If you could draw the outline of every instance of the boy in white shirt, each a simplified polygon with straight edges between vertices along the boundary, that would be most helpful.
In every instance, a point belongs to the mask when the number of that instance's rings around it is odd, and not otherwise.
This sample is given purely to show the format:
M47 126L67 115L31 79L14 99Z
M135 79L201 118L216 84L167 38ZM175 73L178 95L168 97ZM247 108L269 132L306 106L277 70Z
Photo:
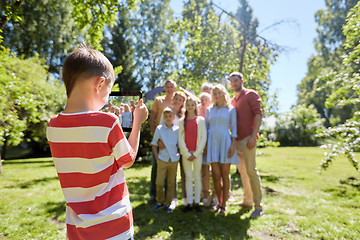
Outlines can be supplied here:
M151 143L153 150L157 163L157 173L156 184L157 204L152 208L155 210L161 209L165 207L165 209L168 213L172 213L173 211L170 207L171 202L176 185L176 181L177 167L180 156L178 149L178 126L173 125L174 113L172 109L168 107L166 107L163 112L164 124L162 125L158 125L155 131L153 139ZM158 151L158 140L162 140L166 148ZM164 193L164 182L167 177L167 188L166 199Z

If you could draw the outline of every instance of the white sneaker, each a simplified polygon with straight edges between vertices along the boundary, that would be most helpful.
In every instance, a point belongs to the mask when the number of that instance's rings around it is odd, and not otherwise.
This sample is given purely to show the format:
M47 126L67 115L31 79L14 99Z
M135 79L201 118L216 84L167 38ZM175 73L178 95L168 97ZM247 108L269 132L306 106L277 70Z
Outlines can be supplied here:
M219 201L217 197L214 197L213 200L213 205L216 206L219 204Z
M178 199L177 198L173 198L171 202L170 207L171 209L175 209L178 203Z
M263 208L257 207L256 207L254 211L252 213L250 217L253 219L255 219L263 215L264 213L262 209Z
M182 198L182 201L184 206L188 205L188 203L187 198Z

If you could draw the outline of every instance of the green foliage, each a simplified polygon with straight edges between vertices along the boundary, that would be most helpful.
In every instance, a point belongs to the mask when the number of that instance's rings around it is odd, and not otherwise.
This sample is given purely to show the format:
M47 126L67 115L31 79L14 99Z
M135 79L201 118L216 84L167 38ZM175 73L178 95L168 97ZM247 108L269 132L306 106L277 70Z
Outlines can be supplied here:
M101 49L100 43L103 38L103 34L104 26L107 25L113 26L120 10L124 7L133 8L135 5L136 0L108 0L104 1L88 0L70 0L60 1L48 0L34 1L32 0L28 1L18 0L16 1L11 0L1 1L0 32L8 21L15 23L21 20L27 24L33 25L33 29L35 29L39 26L33 24L38 22L42 26L48 27L48 30L54 30L53 26L57 26L55 32L65 32L66 36L70 35L72 38L77 39L80 37L85 41L97 49ZM71 38L63 42L59 37L55 37L51 40L53 45L58 41L63 44L67 42L72 43ZM70 32L74 30L74 20L78 30L84 33L84 35L78 34L73 34L72 37ZM36 18L32 21L23 18L22 14L32 15ZM71 6L71 11L63 12L64 6ZM31 37L41 38L42 33L38 32L39 37L35 35ZM29 4L33 7L28 8ZM70 18L68 17L69 13L71 14ZM45 23L51 22L51 24L47 24Z
M181 72L180 79L181 85L187 88L194 90L198 93L201 91L199 87L204 81L217 82L221 82L225 75L234 65L229 56L234 49L230 44L236 44L234 40L234 31L233 27L220 22L220 18L215 12L214 7L206 1L189 1L185 6L182 13L183 17L177 21L175 31L179 31L186 41L184 54L186 59Z
M45 133L47 124L50 118L61 110L65 103L65 95L63 85L56 82L47 81L48 74L41 60L37 57L33 57L25 60L8 51L2 50L0 54L0 143L3 147L3 152L7 145L15 146L24 140L37 142L43 146L47 146L46 133Z
M4 0L0 2L0 35L2 32L2 30L6 23L10 20L15 21L13 22L18 22L22 20L20 16L18 15L18 11L19 11L22 4L23 4L24 0ZM2 36L0 36L0 44L2 40Z
M322 133L317 136L332 139L336 139L336 142L328 144L322 145L322 148L329 149L328 152L325 152L325 157L321 163L321 169L326 170L330 165L335 157L339 156L340 154L344 154L356 170L360 171L360 166L358 162L355 158L354 150L355 152L360 150L360 118L358 114L358 121L353 120L349 120L343 124L338 126L327 129Z
M263 133L263 130L259 135L259 137L257 147L261 148L268 147L278 147L280 146L280 142L275 141L275 139L269 139L269 137L268 135Z
M52 73L59 73L63 61L67 52L75 47L77 37L80 33L76 28L76 24L72 18L73 7L69 0L60 1L54 0L26 0L16 12L23 21L11 20L5 25L3 33L4 39L3 46L10 49L18 54L29 58L37 54L43 59L45 59L48 66L48 70Z
M176 42L175 38L166 27L172 24L173 20L173 12L169 5L170 0L150 0L139 3L138 9L134 13L134 18L132 19L134 26L133 30L134 32L136 51L135 57L138 75L138 79L142 82L142 85L146 85L148 89L152 89L159 84L163 84L175 69L178 56Z
M74 10L72 15L76 22L79 30L87 29L87 36L86 40L96 49L101 49L101 45L100 43L103 38L103 33L105 25L113 26L118 15L118 14L124 6L130 7L134 7L135 3L135 0L105 0L101 1L93 0L70 0L74 6Z
M327 85L335 89L332 95L327 99L326 104L331 107L341 106L347 106L352 108L354 112L353 117L349 119L343 124L333 127L327 129L322 132L318 136L332 140L331 143L321 146L325 148L330 150L325 154L325 158L321 163L321 168L325 170L329 167L334 158L340 154L344 154L355 168L360 172L360 166L354 155L354 151L360 151L360 98L360 74L358 73L351 75L347 73L342 73L338 74L334 73L333 81L329 82Z
M350 10L359 0L350 0L346 1L342 0L326 0L326 9L318 11L315 16L315 19L318 24L317 31L318 35L315 41L315 47L318 53L316 56L312 56L308 62L308 71L306 76L298 86L298 95L299 103L307 106L314 105L317 111L320 113L321 117L326 119L325 126L327 127L342 123L352 116L352 112L350 108L345 107L339 111L339 109L335 109L325 106L326 99L332 94L332 89L326 86L327 80L323 76L334 71L339 72L344 71L345 67L342 64L342 57L349 53L350 49L344 48L343 44L346 39L341 27L345 24L347 14L349 14Z
M326 9L318 11L315 16L315 20L318 24L317 31L318 35L315 41L315 48L327 62L332 60L338 62L341 55L336 54L335 49L342 48L343 42L344 44L345 37L342 31L342 27L345 23L347 14L348 14L351 8L355 6L358 0L325 0Z
M358 31L360 19L360 1L350 12L347 18L347 22L343 27L346 38L345 47L351 50L348 56L344 58L343 65L345 70L338 72L333 72L322 77L330 79L326 85L326 86L332 89L332 92L325 102L326 106L330 108L339 108L343 109L346 107L351 109L351 115L346 119L345 123L327 129L319 135L330 139L333 141L332 142L322 147L330 149L325 155L325 159L321 162L321 168L326 170L337 155L344 154L355 168L360 172L360 166L358 162L355 158L354 152L360 150L360 95L360 74L356 62L360 57L359 42L352 42L359 37L353 35ZM355 60L349 62L349 59Z
M140 90L141 86L134 75L136 68L134 57L135 51L133 36L132 32L134 27L130 18L130 14L128 9L124 8L119 12L118 18L115 25L110 29L109 34L105 35L101 43L104 50L104 54L111 62L115 66L121 66L121 71L118 73L116 73L116 77L115 84L118 84L121 91L131 91Z
M316 135L323 127L324 119L321 119L318 113L315 108L311 105L307 107L302 105L299 105L292 109L290 113L287 113L279 117L275 127L276 141L280 142L281 146L316 146L319 144Z
M351 10L348 16L346 25L344 25L343 30L344 35L346 35L345 48L349 50L350 50L350 52L348 56L344 59L344 63L350 66L351 66L353 72L356 72L360 70L360 37L359 33L360 23L360 0L355 7L351 9Z
M242 71L245 77L244 87L255 89L260 95L264 104L264 108L269 109L265 106L269 98L268 93L270 81L269 76L269 69L270 65L276 58L276 49L270 46L264 39L257 35L256 31L257 25L257 20L252 17L252 10L246 1L240 1L241 5L235 15L225 12L218 14L217 6L206 0L191 0L186 2L183 11L182 18L177 21L172 28L174 32L179 32L185 41L184 57L185 61L179 75L180 84L184 87L193 90L196 94L200 93L200 85L205 81L226 84L226 78L232 71Z

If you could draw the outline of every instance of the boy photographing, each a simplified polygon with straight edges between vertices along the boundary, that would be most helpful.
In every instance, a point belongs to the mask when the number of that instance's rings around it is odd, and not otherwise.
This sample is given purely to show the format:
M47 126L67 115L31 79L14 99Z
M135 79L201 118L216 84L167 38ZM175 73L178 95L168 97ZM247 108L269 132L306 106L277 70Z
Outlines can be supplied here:
M63 81L66 87L67 103L64 111L50 119L47 131L47 136L63 193L66 201L67 239L131 239L134 235L132 212L123 169L133 165L138 148L141 124L146 120L148 112L141 99L134 110L134 124L128 141L124 135L117 116L113 114L98 111L108 102L108 98L115 80L114 70L108 59L100 52L90 48L83 47L74 51L66 58L63 68Z
M178 126L173 125L173 121L175 117L174 113L172 109L167 106L163 111L163 116L164 124L156 127L153 139L151 143L152 144L153 152L157 162L156 192L157 198L157 204L152 208L156 211L165 207L166 213L171 213L174 211L170 208L171 200L172 200L176 185L176 181L177 167L180 156L178 149ZM158 141L161 140L166 147L158 152ZM167 177L167 186L166 199L164 196L164 182Z

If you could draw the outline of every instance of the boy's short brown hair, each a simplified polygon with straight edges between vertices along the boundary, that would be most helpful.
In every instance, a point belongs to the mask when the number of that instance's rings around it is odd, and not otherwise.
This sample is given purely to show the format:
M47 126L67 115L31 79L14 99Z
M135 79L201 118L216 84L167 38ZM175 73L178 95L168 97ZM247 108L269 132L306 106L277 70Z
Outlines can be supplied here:
M165 107L163 111L163 115L170 113L174 115L174 113L173 109L169 107Z
M62 76L63 81L66 87L66 92L68 97L69 97L74 86L80 77L88 78L96 76L102 76L108 81L115 80L115 75L113 67L109 60L100 52L89 47L82 47L68 54L63 65Z

